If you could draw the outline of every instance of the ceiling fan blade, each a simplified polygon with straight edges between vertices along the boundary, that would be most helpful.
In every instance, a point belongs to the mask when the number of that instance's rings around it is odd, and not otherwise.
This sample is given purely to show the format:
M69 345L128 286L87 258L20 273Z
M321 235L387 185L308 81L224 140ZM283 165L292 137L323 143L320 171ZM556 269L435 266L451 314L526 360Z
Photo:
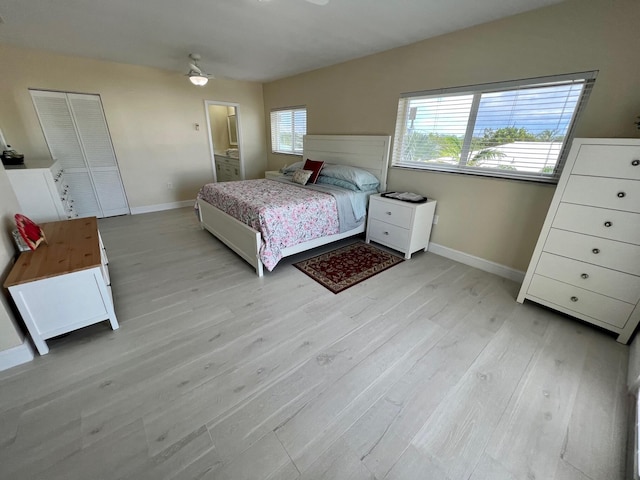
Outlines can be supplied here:
M305 0L308 2L316 5L323 6L324 6L328 4L330 0Z

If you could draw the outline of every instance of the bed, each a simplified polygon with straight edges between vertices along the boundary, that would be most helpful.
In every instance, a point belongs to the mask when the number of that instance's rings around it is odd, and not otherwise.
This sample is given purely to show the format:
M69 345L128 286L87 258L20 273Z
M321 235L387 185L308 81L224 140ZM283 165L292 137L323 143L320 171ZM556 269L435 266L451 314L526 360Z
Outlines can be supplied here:
M380 183L378 190L383 192L386 187L390 140L389 136L370 136L305 135L304 141L302 162L308 159L324 161L329 164L353 166L365 170L376 177ZM219 208L204 200L200 193L196 205L201 227L211 233L235 252L255 269L258 276L263 276L265 266L260 256L261 248L264 244L262 235L258 228L253 228L227 213L222 209L235 213L226 205ZM365 229L365 221L356 227L341 231L328 227L320 227L324 233L316 238L278 249L278 258L293 255L329 243L363 233ZM252 183L262 190L266 189L264 182L277 182L277 180L259 180L261 181L231 182L238 185L225 187L237 189L248 187L245 183ZM281 189L274 184L269 184L271 192ZM320 201L315 194L311 194L313 201ZM274 266L267 260L267 264L271 270ZM324 207L317 207L320 211Z

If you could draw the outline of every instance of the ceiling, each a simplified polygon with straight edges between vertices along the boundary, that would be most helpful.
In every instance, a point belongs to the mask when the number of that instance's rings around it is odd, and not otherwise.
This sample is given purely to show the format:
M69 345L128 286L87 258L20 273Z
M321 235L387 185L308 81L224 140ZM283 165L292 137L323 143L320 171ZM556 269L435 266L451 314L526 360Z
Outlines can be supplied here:
M471 26L560 2L555 0L331 0L324 7L305 0L41 0L3 0L0 6L0 43L49 50L60 53L187 72L188 53L201 53L203 70L219 77L264 82L357 58Z

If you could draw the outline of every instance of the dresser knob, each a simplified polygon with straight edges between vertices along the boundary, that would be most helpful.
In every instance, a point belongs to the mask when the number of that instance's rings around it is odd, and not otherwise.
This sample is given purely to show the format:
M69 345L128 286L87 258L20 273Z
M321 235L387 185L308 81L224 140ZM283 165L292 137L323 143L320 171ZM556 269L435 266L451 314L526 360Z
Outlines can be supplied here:
M618 192L617 195L618 198L624 198L626 195L626 193L622 191L620 192Z
M382 233L384 233L384 235L389 235L389 232L386 231Z
M593 248L595 249L592 249L592 253L595 254L599 254L600 252L601 251L597 248Z
M579 300L578 297L574 296L572 296L571 299L572 302L577 302Z
M610 227L612 226L612 222L608 221L605 221L604 224L605 227Z
M640 160L638 159L634 159L631 163L632 166L636 166L640 165Z
M388 214L386 215L392 215L392 212L388 211L384 213Z
M586 273L582 273L581 276L582 279L588 279L589 277L590 276Z

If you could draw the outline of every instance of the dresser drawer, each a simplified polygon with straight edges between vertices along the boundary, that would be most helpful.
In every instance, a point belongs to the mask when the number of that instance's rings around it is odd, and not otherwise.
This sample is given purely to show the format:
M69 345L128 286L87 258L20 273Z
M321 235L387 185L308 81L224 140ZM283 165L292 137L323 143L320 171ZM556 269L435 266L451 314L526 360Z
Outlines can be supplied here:
M640 165L633 165L634 160L640 160L640 147L636 145L601 145L585 144L580 147L575 165L572 170L572 174L621 178L640 180Z
M562 201L566 202L633 212L640 213L640 181L611 178L595 177L576 175L571 175L568 181L562 197Z
M594 318L619 328L623 328L634 309L635 305L624 302L565 283L538 275L534 275L528 290L528 294L581 314Z
M547 252L628 273L635 275L640 275L640 246L562 230L551 228L543 249Z
M557 280L630 303L635 304L640 300L640 277L575 260L543 252L536 267L535 273L547 277Z
M553 227L629 243L640 245L640 214L567 203L560 203L558 210L553 221Z
M411 207L403 205L397 201L390 202L376 197L371 197L368 213L369 213L369 217L375 219L401 227L406 228L410 228L413 209Z
M404 251L408 248L410 236L410 231L407 229L371 218L369 220L369 228L368 232L370 240Z

